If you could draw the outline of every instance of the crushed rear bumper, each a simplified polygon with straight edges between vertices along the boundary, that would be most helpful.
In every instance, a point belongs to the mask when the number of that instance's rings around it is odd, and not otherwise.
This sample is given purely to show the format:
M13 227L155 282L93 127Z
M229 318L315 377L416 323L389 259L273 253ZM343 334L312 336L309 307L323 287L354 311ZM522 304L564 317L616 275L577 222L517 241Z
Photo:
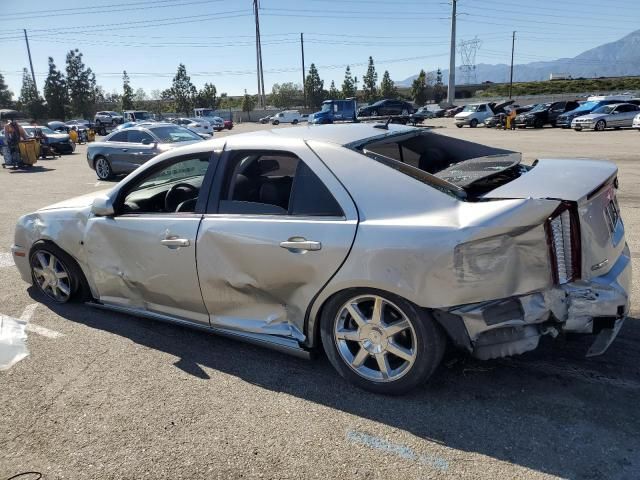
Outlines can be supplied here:
M606 274L587 281L578 281L558 286L544 291L522 296L456 307L445 312L448 318L457 317L461 319L468 337L467 348L475 356L481 359L498 358L522 353L535 349L543 335L556 336L561 333L575 333L597 335L586 356L602 355L617 336L630 309L630 295L632 272L629 248L626 246L614 265ZM464 346L465 342L457 341L458 346Z

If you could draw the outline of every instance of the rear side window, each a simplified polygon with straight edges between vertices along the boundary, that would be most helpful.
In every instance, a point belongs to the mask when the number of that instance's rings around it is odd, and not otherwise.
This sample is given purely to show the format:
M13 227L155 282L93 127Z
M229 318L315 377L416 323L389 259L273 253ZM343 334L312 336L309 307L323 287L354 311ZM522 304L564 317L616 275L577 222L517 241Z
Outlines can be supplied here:
M341 207L323 183L303 161L296 156L285 152L239 152L228 162L223 182L218 212L222 214L311 216L321 216L344 217Z
M108 141L113 142L127 142L127 133L128 132L124 131L123 132L119 132L110 137Z
M147 133L139 130L128 130L127 141L130 143L142 143L142 141L146 139L150 142L153 142L153 138Z

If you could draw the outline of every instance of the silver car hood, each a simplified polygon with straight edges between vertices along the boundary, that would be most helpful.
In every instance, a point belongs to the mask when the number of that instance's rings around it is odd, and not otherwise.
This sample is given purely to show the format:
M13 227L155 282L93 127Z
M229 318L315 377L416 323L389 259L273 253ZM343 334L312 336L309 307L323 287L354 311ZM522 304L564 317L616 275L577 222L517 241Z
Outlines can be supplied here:
M607 179L616 174L617 168L613 162L583 159L540 159L531 170L506 184L484 195L483 198L492 199L525 198L548 199L560 199L578 202L594 191Z
M38 212L50 210L61 209L82 209L91 206L94 199L100 196L104 196L112 189L106 189L75 197L44 207L38 210Z

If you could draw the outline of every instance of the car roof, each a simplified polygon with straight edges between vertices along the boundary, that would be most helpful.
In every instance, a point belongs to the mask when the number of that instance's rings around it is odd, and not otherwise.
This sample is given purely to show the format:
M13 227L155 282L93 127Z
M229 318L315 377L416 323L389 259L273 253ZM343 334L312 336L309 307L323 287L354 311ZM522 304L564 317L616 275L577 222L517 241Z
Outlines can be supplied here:
M424 131L423 129L394 124L388 124L387 129L379 128L383 125L379 123L355 123L353 124L343 124L313 125L257 131L233 135L233 138L240 138L268 136L307 141L319 141L336 144L344 146L371 138L387 136L404 133Z

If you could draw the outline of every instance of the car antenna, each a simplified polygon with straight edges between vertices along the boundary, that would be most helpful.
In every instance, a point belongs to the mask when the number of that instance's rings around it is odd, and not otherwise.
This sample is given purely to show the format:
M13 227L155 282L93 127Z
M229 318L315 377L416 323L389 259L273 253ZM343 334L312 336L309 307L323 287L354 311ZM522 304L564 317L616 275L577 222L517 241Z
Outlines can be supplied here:
M384 129L387 130L389 129L388 126L392 119L392 118L390 115L388 119L384 124L378 124L374 125L374 128Z

